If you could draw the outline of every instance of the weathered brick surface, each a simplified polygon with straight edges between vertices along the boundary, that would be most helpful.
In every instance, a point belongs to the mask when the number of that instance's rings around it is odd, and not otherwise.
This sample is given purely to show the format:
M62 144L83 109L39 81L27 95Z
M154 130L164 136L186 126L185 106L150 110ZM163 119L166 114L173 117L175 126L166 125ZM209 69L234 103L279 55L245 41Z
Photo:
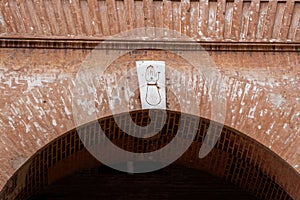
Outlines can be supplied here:
M167 123L162 130L155 137L139 139L130 136L122 131L112 116L107 117L91 122L80 127L81 132L78 136L76 129L72 129L61 136L53 140L47 145L34 154L11 178L0 193L0 199L27 199L38 191L42 190L46 187L65 177L73 174L81 170L103 165L98 161L87 151L86 147L105 145L106 142L103 143L103 137L109 137L111 142L123 149L131 152L144 153L153 151L162 148L180 134L179 138L187 136L174 131L181 128L181 122L183 122L185 128L191 132L196 131L196 135L192 144L189 148L175 163L195 169L202 170L228 181L262 199L296 199L300 196L299 189L300 185L299 178L299 174L294 170L283 160L267 148L251 138L229 127L223 127L221 136L212 150L205 158L200 159L198 155L200 147L203 143L210 125L210 120L187 114L183 114L179 112L167 111ZM122 114L116 116L123 121L123 126L128 126L130 118L139 125L149 123L150 119L148 110L131 111L130 115ZM154 110L154 115L151 115L151 123L158 125L161 123L161 111ZM121 164L123 159L106 148L106 154L111 156L117 163L115 164ZM97 127L99 123L106 135L102 137ZM160 153L161 158L165 159L169 157L170 150L168 153ZM141 157L141 161L149 162L147 157ZM145 134L152 131L148 128L145 132ZM84 138L85 146L80 138ZM199 126L195 121L199 120ZM176 149L170 151L178 151L177 147ZM133 126L129 131L133 131ZM179 148L181 144L177 143Z
M1 148L0 152L1 158L1 185L3 186L15 170L28 158L35 152L50 141L75 126L72 113L71 94L74 85L73 81L82 61L90 52L86 50L12 49L1 49L1 69L2 73L1 80L1 116L0 121L1 133ZM299 100L299 53L269 52L212 52L211 57L222 76L226 90L226 119L225 124L243 132L271 149L297 170L299 171ZM167 52L142 50L123 56L110 65L106 73L118 80L118 75L124 74L124 70L135 68L135 60L145 59L166 60L167 65L181 72L187 77L192 75L191 66L182 59ZM211 118L209 95L204 92L207 85L204 84L194 89L201 92L201 102L200 109L202 117ZM102 100L97 107L102 116L111 114L107 104L107 96L103 95ZM122 100L125 106L123 85L119 85L115 82L115 89L119 91L121 102ZM177 106L172 98L167 100L170 104L170 108L176 110ZM140 109L139 99L134 99L133 109ZM187 87L189 83L188 78L180 83L182 87ZM136 81L129 82L132 86L136 84ZM98 88L100 93L102 88ZM172 79L176 81L180 79Z
M0 38L88 39L102 39L106 36L140 27L158 27L176 30L203 42L243 42L247 43L274 42L278 45L282 42L291 47L296 46L300 39L300 4L298 0L278 1L236 1L232 2L217 1L132 1L18 1L2 0L0 4ZM74 88L74 79L81 63L90 53L90 49L62 49L28 48L0 48L0 56L0 148L0 188L5 183L24 161L46 144L75 126L72 105L72 92ZM261 52L253 51L211 51L210 55L221 75L220 81L224 82L226 105L226 117L225 124L240 131L268 147L299 172L300 158L299 117L300 119L299 93L300 87L299 52L279 52L275 47ZM177 82L171 77L184 74L187 79L179 83L193 92L201 94L201 104L195 106L200 108L201 117L211 118L211 104L206 82L200 85L189 82L193 74L192 67L185 61L177 56L159 51L141 51L136 53L126 55L114 62L107 71L116 81L124 71L135 67L134 61L140 59L165 60L170 67L181 72L169 71L170 81ZM110 99L104 94L98 103L95 112L104 116L112 114L107 105ZM124 85L113 82L115 89L111 94L117 93L116 99L126 99ZM128 94L135 94L129 101L133 109L140 109L138 92L129 90ZM169 109L179 110L175 98L168 98ZM135 88L136 81L129 81L131 88ZM100 86L97 93L101 94L103 91ZM121 103L127 106L127 102L122 100Z
M93 0L73 1L61 0L57 1L33 0L28 1L6 0L2 0L0 4L1 9L0 14L0 35L3 37L11 37L26 38L30 37L59 38L95 38L100 38L136 28L145 27L156 27L165 28L181 32L198 40L205 41L252 42L300 42L300 25L299 21L300 13L300 2L297 0L277 1L262 1L258 0L252 1L244 0L232 1L211 1L207 0L193 1L188 0L182 1L152 1L148 0L142 1L133 0L115 1Z

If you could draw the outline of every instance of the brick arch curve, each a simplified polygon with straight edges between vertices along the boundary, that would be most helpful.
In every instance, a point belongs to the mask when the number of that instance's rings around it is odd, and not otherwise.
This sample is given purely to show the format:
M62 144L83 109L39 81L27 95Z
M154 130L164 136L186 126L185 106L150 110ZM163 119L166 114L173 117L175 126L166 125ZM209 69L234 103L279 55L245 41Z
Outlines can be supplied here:
M11 96L5 96L1 116L1 130L7 134L1 134L1 142L7 147L0 149L2 158L2 168L6 173L1 175L1 185L3 186L14 172L19 168L26 159L33 155L36 151L49 142L74 127L71 103L71 87L75 87L71 82L73 75L69 72L76 72L82 60L90 53L89 49L26 49L8 49L0 49L6 55L2 61L8 68L5 80L10 81L14 84L23 81L22 74L15 76L16 70L28 75L39 74L43 78L40 85L34 85L29 78L24 85L18 84L8 90ZM227 112L225 125L240 131L272 150L296 169L298 161L297 156L297 124L298 102L293 98L297 96L297 89L291 84L284 87L276 87L268 94L268 85L264 86L254 81L249 81L238 76L233 76L232 72L222 65L228 56L238 59L236 53L211 51L210 54L219 70L231 75L226 82L228 107L231 112ZM174 55L153 50L139 50L121 57L119 61L130 59L128 63L134 64L134 59L149 58L154 59L162 56L169 57L169 63L178 64ZM284 63L293 66L287 61L293 58L297 61L297 56L287 53L264 53L264 58L279 68ZM203 100L200 109L204 118L210 118L208 96L202 95ZM255 64L256 58L262 54L256 51L248 53L238 53ZM295 126L282 129L287 119ZM12 55L24 58L16 62ZM111 114L104 104L100 109L106 108L107 116ZM53 73L44 72L41 68L46 68ZM29 62L38 69L28 67ZM231 64L237 67L241 64L235 64L233 59ZM288 138L288 144L284 141L280 138ZM284 80L279 80L279 84L288 82ZM274 60L274 56L280 56L279 60ZM18 95L18 91L24 91L23 95ZM277 92L283 88L285 93ZM242 106L243 101L248 106ZM186 62L181 61L184 67ZM39 80L33 77L33 81ZM2 83L5 89L7 85ZM11 70L10 66L16 68Z
M18 153L14 150L15 144L11 146L7 143L8 153L1 155L6 155L8 159L17 159L19 155L29 158L40 148L64 133L62 125L69 126L71 130L73 125L73 120L70 116L70 112L71 108L69 94L70 96L70 81L66 78L53 82L43 84L43 87L34 87L24 96L17 96L11 104L4 108L10 110L4 110L5 117L1 119L9 118L5 124L1 127L9 131L6 137L13 139L19 144L20 148L24 142L28 147L18 149ZM235 76L228 79L228 90L232 92L232 96L227 97L234 99L229 101L229 108L234 108L242 102L252 98L257 101L249 101L250 106L242 109L248 109L248 111L237 114L233 112L228 112L226 118L225 125L241 132L258 142L264 145L265 151L267 148L267 144L264 138L258 137L253 132L253 118L245 117L252 113L256 117L255 119L260 123L269 117L268 115L260 115L260 112L253 111L251 106L263 102L262 109L269 109L275 112L278 107L272 107L274 103L271 97L263 91L263 87L243 80L238 80ZM166 57L171 59L167 60L171 66L180 63L186 67L186 62L169 53L155 50L139 50L129 53L118 59L110 66L110 69L114 69L116 64L126 61L132 68L136 59L152 58L151 59ZM16 112L17 109L25 110L24 116L32 116L27 112L32 112L36 115L33 119L38 121L37 125L29 120L26 125L32 125L37 126L32 130L37 134L25 134L27 127L20 123L13 123L10 119L17 119L20 112ZM68 55L69 52L64 50L30 50L31 54L27 54L25 50L21 52L17 50L12 50L16 54L21 53L33 58L36 55L31 52L43 52L47 54L44 58L50 58L53 56L60 55L63 51ZM295 183L290 186L285 185L293 182L293 180L297 183L296 179L299 175L291 175L295 180L285 179L289 183L279 183L292 195L298 195L296 192L299 186ZM24 159L15 163L3 162L2 168L12 174L17 171L18 165L21 165ZM210 114L208 97L204 95L202 103L200 107L204 118L209 118ZM294 171L288 167L279 167L274 170L280 170L281 173L277 172L277 176L285 176L290 173L294 174ZM47 140L39 141L43 144L39 146L38 142L45 134L49 134L55 126L55 131ZM234 89L238 84L245 87L244 95L239 95L239 89ZM8 191L13 192L9 185L14 185L17 180L12 178L13 181L8 181L5 188L9 188ZM71 53L85 57L89 52L84 53L81 51ZM241 125L233 123L238 116L246 121L240 121ZM274 120L284 117L288 118L291 114L285 115L281 116L276 114ZM17 130L22 134L20 139L14 136ZM104 105L98 109L106 108L108 112L106 116L110 116L108 107ZM275 148L274 152L286 161L286 157L280 155ZM76 66L71 58L68 65L71 66ZM10 178L10 174L8 177L3 177L1 181L5 182ZM40 117L40 111L47 112L47 115ZM212 53L211 57L215 59L219 56ZM135 106L138 108L139 104L137 99ZM22 69L22 64L15 64ZM36 61L42 63L47 59ZM270 102L266 101L267 97L271 98ZM117 73L116 70L111 70L112 73ZM55 112L59 115L53 117ZM9 128L13 124L13 129ZM122 66L126 68L127 64ZM287 166L287 163L281 165ZM8 48L7 52L11 53ZM7 189L2 190L7 192ZM6 149L2 149L4 152Z
M156 150L167 144L174 136L179 125L179 120L184 120L186 126L190 129L197 128L197 134L188 150L180 159L176 161L177 164L205 171L228 181L249 192L253 193L256 197L264 199L297 199L300 192L296 189L300 178L299 174L277 155L256 141L244 134L238 131L226 126L222 130L221 138L207 157L199 160L198 152L206 134L211 120L200 117L199 126L191 123L197 116L168 110L168 122L159 134L159 139L156 138L147 140L136 139L129 137L123 131L119 129L112 116L105 117L79 127L85 130L85 134L93 137L88 137L91 143L97 144L101 145L99 131L95 129L96 123L100 123L101 127L105 130L107 136L117 145L130 151L137 152L144 152ZM101 165L85 148L78 135L75 128L63 134L40 149L18 170L14 174L9 180L0 194L0 199L26 199L49 185L62 178L81 170L97 167ZM130 117L138 124L144 124L150 121L148 109L130 112ZM126 119L127 116L121 113L117 116ZM161 123L158 119L155 123ZM215 128L219 127L216 123Z
M2 133L0 154L1 162L0 187L2 187L19 166L39 148L73 127L73 123L69 97L72 84L70 80L78 68L79 60L83 60L98 41L109 35L139 27L150 26L170 28L184 33L204 43L220 70L230 77L227 83L228 87L229 112L226 118L226 124L250 136L272 150L299 172L299 147L299 86L299 41L299 1L225 1L220 3L213 1L187 1L183 2L173 1L79 1L46 1L5 1L0 2L1 9L0 13L1 57L0 61L3 73L1 84L0 129ZM130 9L123 18L118 15L125 9ZM215 14L217 20L207 18L210 14ZM203 106L204 117L210 118L205 113L207 107ZM92 11L87 15L82 14L87 10ZM222 14L225 10L226 21ZM38 134L27 134L32 131ZM134 12L135 8L141 12Z

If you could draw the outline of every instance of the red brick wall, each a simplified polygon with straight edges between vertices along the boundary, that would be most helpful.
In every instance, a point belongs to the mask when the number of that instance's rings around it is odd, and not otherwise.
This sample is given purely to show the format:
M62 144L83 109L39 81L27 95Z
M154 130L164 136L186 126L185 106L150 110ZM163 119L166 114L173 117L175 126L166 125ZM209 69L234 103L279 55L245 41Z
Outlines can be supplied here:
M2 133L0 143L5 148L0 148L1 166L1 185L3 186L12 174L22 163L39 149L53 139L74 127L72 112L70 89L74 86L71 80L75 75L81 62L88 54L90 50L77 50L67 49L63 50L53 49L1 49L2 58L0 62L2 74L0 88L2 96L1 101L0 127ZM299 54L295 52L242 52L219 51L211 52L211 56L225 81L227 105L226 119L225 124L240 131L265 145L285 160L293 167L299 171L299 129L299 81ZM165 59L169 65L179 70L178 66L188 66L183 73L187 73L186 69L190 68L189 64L173 55L159 51L140 51L143 53L128 54L113 63L110 67L109 73L119 74L123 69L115 70L114 65L125 62L124 68L134 68L134 59ZM202 102L199 106L202 116L210 118L210 106L207 95L202 95ZM98 106L103 115L111 114L105 103ZM137 110L140 104L135 104ZM172 105L172 98L169 103Z
M16 1L2 0L0 4L0 27L1 47L5 47L5 41L12 39L12 48L0 48L0 132L0 188L4 184L25 160L50 141L74 127L71 92L74 85L71 80L75 77L81 63L89 54L91 50L80 45L82 49L77 49L56 40L59 39L100 39L124 31L142 27L158 27L176 30L202 42L218 42L223 45L223 50L211 51L211 57L225 82L227 109L225 124L244 133L272 150L299 172L300 151L299 146L299 118L300 114L299 97L299 47L300 34L299 13L299 0L282 2L276 1L238 1L232 2L198 1L127 1L76 1ZM169 65L184 73L192 72L189 64L176 56L154 51L144 51L139 54L129 54L116 61L111 67L111 73L120 75L122 67L115 71L114 65L124 61L124 69L134 68L134 59L150 58L159 60L163 57ZM28 45L26 41L24 48L15 48L26 38L41 38L55 40L54 44L64 48L34 48L40 45L38 41ZM198 105L202 116L210 118L210 104L208 95L202 95L202 103ZM98 107L105 116L110 114L107 105L100 103ZM135 99L134 109L139 109L139 99ZM212 45L211 49L219 49L218 45ZM179 68L178 64L185 65L186 69ZM116 85L116 89L122 91L122 86ZM285 45L292 52L280 47ZM204 91L205 84L197 91ZM234 50L230 48L234 44L238 47ZM176 104L168 103L176 110ZM252 50L257 47L259 51Z

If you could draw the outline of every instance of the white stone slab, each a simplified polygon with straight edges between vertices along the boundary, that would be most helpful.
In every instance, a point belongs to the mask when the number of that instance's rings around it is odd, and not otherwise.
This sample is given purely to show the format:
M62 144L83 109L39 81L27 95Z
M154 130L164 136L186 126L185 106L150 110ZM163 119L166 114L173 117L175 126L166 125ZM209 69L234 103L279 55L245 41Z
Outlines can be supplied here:
M163 61L136 61L136 65L138 77L139 84L140 96L142 107L142 109L166 109L166 100L165 77L165 62Z

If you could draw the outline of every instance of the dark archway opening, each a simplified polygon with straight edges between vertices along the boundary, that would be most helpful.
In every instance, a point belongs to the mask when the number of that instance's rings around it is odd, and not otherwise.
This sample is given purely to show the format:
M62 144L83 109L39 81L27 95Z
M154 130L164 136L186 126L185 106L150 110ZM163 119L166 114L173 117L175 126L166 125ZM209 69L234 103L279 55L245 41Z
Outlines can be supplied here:
M129 174L112 169L105 166L83 170L60 180L45 188L41 191L28 199L31 200L58 200L62 199L66 200L97 199L207 199L217 199L221 200L226 199L234 199L253 200L257 199L254 195L241 189L235 185L203 171L186 167L181 165L172 164L172 165L154 172L142 174Z

